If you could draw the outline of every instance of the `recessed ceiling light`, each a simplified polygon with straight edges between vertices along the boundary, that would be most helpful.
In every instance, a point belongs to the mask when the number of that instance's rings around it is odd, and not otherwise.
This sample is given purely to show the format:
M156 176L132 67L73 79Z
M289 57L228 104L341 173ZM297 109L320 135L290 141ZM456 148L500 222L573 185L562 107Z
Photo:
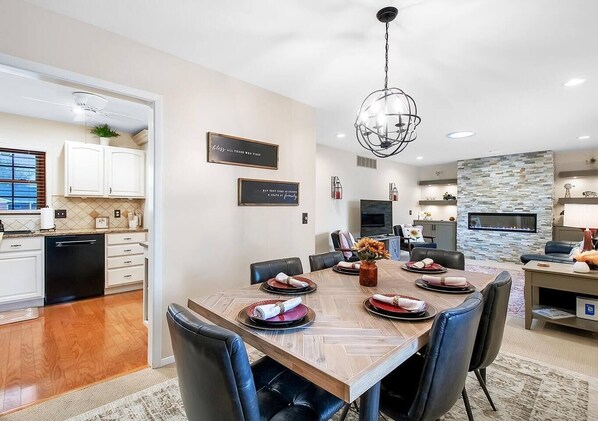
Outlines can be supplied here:
M590 136L588 135L584 135L580 136L576 139L581 140L586 140L590 138Z
M422 160L423 158L423 156L420 156L416 157L416 160Z
M577 86L583 84L586 80L582 78L572 78L565 83L564 86L569 87Z
M456 132L453 132L446 135L448 138L455 139L465 138L470 137L476 134L475 132L471 131L460 131Z
M340 132L336 134L336 137L339 138L344 138L347 136L345 135L347 134L343 133Z

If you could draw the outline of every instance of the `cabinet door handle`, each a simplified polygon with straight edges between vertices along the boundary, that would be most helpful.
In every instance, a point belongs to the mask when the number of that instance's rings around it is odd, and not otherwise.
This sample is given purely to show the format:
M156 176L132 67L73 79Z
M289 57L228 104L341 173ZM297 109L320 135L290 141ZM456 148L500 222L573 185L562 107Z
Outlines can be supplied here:
M133 239L130 237L125 237L124 239L125 241L129 241Z
M21 244L13 244L9 247L14 248L18 248L22 246Z
M110 195L112 192L112 187L110 187L109 189Z
M72 193L72 186L69 187L69 192Z
M130 252L133 250L131 249L127 249L123 250L123 252Z
M124 275L124 278L131 278L132 275L130 274L126 275Z
M130 264L133 262L129 260L130 261L124 261L124 264Z

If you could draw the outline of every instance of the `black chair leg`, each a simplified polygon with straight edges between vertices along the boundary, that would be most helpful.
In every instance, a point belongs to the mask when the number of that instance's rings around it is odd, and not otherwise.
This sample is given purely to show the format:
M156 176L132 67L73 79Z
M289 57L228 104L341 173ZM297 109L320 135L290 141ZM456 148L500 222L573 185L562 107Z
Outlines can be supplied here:
M470 421L474 421L474 417L473 416L470 404L466 390L465 386L462 391L462 396L465 408L467 413L468 419Z
M474 370L474 372L477 378L479 383L483 390L491 406L494 411L498 411L497 410L490 395L486 385L485 378L485 369L483 374L478 370Z
M345 404L345 407L344 405L343 410L339 418L339 421L344 421L351 406L351 404Z

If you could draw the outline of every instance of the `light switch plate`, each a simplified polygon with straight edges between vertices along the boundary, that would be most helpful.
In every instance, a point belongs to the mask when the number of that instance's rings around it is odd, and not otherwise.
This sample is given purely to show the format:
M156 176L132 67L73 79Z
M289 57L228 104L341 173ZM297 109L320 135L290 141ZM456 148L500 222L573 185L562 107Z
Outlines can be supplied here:
M308 224L308 213L302 213L302 224Z

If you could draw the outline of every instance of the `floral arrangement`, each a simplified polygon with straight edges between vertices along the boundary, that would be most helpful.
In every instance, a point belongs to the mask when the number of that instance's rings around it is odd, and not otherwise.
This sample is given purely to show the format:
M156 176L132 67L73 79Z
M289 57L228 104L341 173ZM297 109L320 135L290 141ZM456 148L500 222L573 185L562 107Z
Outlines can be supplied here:
M385 259L389 259L390 255L382 242L376 241L368 237L364 237L359 240L354 246L353 248L361 261L369 262L370 263L376 260Z
M423 214L424 218L431 218L432 215L430 211L424 211Z

